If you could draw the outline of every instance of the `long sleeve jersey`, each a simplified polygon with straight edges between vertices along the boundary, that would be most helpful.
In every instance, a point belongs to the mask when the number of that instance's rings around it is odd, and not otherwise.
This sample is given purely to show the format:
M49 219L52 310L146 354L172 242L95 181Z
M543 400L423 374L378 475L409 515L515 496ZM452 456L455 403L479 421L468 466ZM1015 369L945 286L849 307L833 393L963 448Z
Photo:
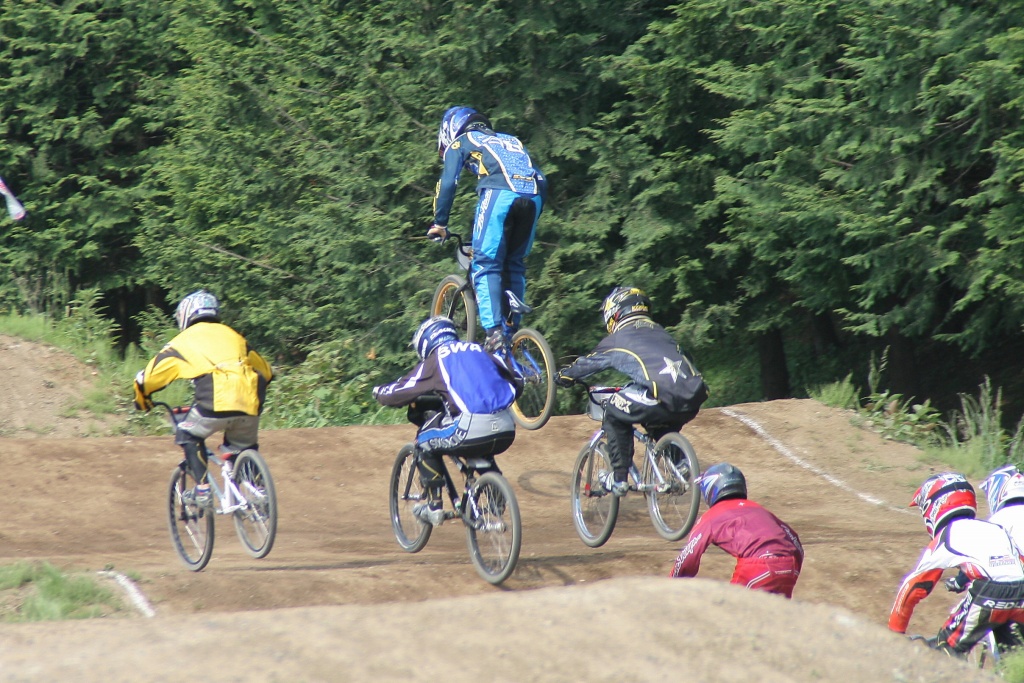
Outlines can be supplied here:
M1024 580L1024 567L1014 545L1004 529L990 522L968 518L957 518L945 525L925 549L916 567L903 580L890 614L888 625L891 630L901 633L905 632L917 604L929 594L941 578L943 570L958 567L970 579L986 579L999 582Z
M407 374L395 381L375 388L374 396L382 405L396 407L408 405L424 394L433 393L440 395L452 416L466 412L476 414L489 414L508 408L515 400L517 391L515 381L507 368L494 356L488 353L477 343L459 341L443 344Z
M716 503L700 517L689 534L689 540L678 556L671 573L671 577L692 577L697 575L703 554L712 543L737 558L747 559L765 556L791 556L797 559L798 565L802 564L804 552L797 533L788 525L756 502L746 499L728 499Z
M1006 531L1017 548L1018 554L1024 552L1024 502L1011 501L989 517L988 521L1001 527Z
M434 221L436 225L447 226L462 169L467 168L477 176L477 192L487 189L503 189L526 195L545 195L547 181L540 169L536 168L525 146L515 136L486 130L472 130L456 138L446 151L443 160L443 170L436 187L434 201Z
M590 354L580 358L559 373L563 376L573 379L581 379L607 369L613 369L626 375L652 398L674 412L696 411L708 396L707 387L690 358L664 328L647 318L622 323L617 330L603 339Z
M142 406L143 398L164 388L177 378L193 380L196 406L202 415L219 416L244 414L257 415L261 414L267 386L273 377L271 366L255 351L250 348L246 340L229 326L213 322L198 322L191 325L177 335L152 359L144 370L141 387L136 383L137 403Z

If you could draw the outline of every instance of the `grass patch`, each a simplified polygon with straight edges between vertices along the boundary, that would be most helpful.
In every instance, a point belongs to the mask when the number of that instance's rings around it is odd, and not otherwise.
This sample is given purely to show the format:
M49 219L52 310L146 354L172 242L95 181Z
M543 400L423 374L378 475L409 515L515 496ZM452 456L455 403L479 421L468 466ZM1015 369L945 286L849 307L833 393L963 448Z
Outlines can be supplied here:
M0 567L0 622L25 622L91 618L107 616L124 611L124 606L116 594L89 576L67 576L47 562L35 563L21 562L13 565Z
M1018 650L1014 650L1004 655L999 662L997 668L997 673L1001 678L1009 683L1024 683L1024 653Z

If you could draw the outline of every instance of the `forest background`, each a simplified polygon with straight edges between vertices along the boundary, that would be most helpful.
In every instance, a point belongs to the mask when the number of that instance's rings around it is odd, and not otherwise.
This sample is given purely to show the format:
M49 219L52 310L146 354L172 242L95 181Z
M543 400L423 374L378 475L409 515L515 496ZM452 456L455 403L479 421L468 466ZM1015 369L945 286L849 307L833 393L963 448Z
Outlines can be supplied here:
M935 0L693 0L680 3L618 0L505 1L377 0L6 0L0 9L0 173L26 206L29 216L0 230L0 310L65 318L78 306L99 304L125 353L160 346L171 332L167 315L181 296L202 286L219 294L227 321L284 370L267 410L289 426L357 423L379 414L368 388L406 370L414 359L408 343L439 279L456 268L451 249L424 241L437 174L436 131L443 111L467 103L490 115L496 129L520 136L550 180L551 193L528 264L532 327L542 330L562 362L586 351L602 336L598 304L616 283L641 286L654 298L654 314L696 358L712 389L711 405L805 395L816 385L846 379L863 394L876 391L880 367L887 390L945 408L991 376L1014 418L1024 412L1024 232L1017 221L1024 205L1024 7L1021 2L984 3ZM472 178L464 175L451 227L468 226L475 201ZM580 398L563 391L561 411L578 411Z

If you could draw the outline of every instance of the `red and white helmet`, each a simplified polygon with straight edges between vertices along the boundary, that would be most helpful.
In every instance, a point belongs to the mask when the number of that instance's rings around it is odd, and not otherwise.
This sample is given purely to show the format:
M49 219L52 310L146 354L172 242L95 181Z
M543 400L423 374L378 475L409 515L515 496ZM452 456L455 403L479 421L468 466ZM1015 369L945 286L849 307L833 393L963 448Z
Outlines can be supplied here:
M950 519L962 516L975 517L977 512L977 503L975 490L963 474L951 472L932 475L919 487L908 507L918 507L930 536L934 537L937 531Z

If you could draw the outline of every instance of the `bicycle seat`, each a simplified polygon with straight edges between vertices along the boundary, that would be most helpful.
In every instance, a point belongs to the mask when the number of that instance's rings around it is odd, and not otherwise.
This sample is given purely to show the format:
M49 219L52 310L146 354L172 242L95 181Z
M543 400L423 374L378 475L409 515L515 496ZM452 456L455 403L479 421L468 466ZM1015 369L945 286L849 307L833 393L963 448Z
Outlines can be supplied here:
M529 314L533 309L510 290L506 290L506 295L508 299L511 311L516 314Z

